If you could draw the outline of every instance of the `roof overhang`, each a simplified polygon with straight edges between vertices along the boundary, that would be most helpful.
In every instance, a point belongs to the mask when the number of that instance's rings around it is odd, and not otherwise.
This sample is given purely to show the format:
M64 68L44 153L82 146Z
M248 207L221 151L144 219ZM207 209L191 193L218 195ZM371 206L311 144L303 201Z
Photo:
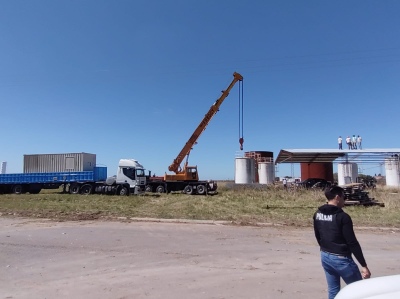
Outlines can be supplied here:
M394 156L398 158L400 154L400 149L394 148L390 149L378 149L356 150L319 149L282 149L279 153L275 161L275 164L284 163L326 163L333 162L339 158L342 163L343 161L350 162L383 162L385 158L393 157Z

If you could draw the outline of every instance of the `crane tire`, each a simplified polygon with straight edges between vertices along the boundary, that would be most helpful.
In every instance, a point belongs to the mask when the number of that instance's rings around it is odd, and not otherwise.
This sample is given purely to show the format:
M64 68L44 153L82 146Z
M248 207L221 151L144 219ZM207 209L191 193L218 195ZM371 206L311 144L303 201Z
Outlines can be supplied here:
M192 195L193 193L193 186L189 185L185 186L185 187L183 191L185 194Z
M157 185L156 192L159 193L165 193L165 187L163 185L159 185L158 187Z
M198 185L197 188L197 193L200 195L204 195L206 192L206 187L203 185Z

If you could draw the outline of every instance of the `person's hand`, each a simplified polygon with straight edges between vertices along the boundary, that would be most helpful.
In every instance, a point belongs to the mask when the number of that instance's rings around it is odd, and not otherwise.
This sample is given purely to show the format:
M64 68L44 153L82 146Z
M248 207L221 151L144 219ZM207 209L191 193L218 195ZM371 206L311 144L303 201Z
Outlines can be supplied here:
M371 277L371 273L368 268L369 267L362 267L361 272L361 274L363 279L367 279Z

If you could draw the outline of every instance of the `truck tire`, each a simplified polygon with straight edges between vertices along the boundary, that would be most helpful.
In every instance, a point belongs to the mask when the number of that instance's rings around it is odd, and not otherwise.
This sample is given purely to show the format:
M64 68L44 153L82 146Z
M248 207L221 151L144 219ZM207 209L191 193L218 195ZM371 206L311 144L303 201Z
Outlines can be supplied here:
M12 193L15 194L21 194L23 193L23 189L22 185L14 185L12 189Z
M80 188L79 193L82 195L90 195L92 192L92 185L88 184L85 184Z
M29 193L32 194L39 194L41 190L42 189L36 189L34 190L30 190Z
M159 185L158 187L157 185L156 192L159 193L165 193L165 187L163 185Z
M121 196L127 196L128 194L128 188L126 187L121 187L119 190L118 194Z
M200 195L204 195L206 192L206 187L203 185L198 185L197 188L197 193Z
M39 184L30 184L28 187L28 192L31 194L36 194L40 193L41 189L42 191L42 186Z
M73 184L69 186L69 193L72 194L79 194L80 186L77 184Z
M192 195L193 193L193 187L191 185L187 185L187 187L186 185L183 191L185 194Z
M152 192L152 186L151 185L147 185L145 188L145 191L148 192Z

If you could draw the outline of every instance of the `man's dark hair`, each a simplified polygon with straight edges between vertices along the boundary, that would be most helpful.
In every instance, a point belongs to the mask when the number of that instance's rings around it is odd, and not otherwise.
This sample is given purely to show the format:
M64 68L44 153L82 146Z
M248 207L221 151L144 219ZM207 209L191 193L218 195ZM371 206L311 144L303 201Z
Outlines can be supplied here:
M344 192L344 189L338 186L333 186L331 187L327 187L329 188L325 189L325 195L328 201L334 199L336 195L341 196L343 196Z

